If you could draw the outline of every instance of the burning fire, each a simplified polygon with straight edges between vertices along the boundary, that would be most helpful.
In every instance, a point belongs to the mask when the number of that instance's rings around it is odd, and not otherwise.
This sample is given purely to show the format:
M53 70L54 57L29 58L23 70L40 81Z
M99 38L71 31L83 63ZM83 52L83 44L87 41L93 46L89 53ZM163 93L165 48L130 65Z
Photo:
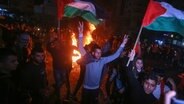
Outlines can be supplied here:
M84 45L90 44L93 40L92 35L91 36L92 32L97 28L92 24L91 23L87 24L89 25L89 30L88 30L86 35L84 39ZM76 56L72 56L72 61L75 62L82 57L81 56L81 55L79 51L75 50L74 49L73 54ZM72 33L72 37L71 35L72 41L72 45L77 47L77 40L75 36L75 33Z
M93 40L91 33L91 32L88 31L86 36L85 37L84 45L86 45L90 44Z
M75 62L82 57L81 56L81 55L79 51L75 50L73 50L73 54L76 56L72 56L72 61ZM75 33L72 33L72 37L71 35L72 41L72 45L77 47L77 39L75 37Z

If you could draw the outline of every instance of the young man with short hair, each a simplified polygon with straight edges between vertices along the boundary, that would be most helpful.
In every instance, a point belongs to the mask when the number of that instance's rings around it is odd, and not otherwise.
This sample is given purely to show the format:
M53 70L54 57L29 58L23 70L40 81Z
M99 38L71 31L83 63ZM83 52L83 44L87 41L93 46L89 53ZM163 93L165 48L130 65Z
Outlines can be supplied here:
M152 94L156 87L157 83L157 77L156 73L152 72L148 73L145 74L143 80L141 81L142 83L137 79L136 78L134 74L133 70L132 70L128 68L127 68L126 72L127 76L127 84L128 84L127 88L128 92L125 94L128 94L126 99L128 104L153 104L158 101L154 96L153 94ZM130 60L134 60L133 59L135 55L135 51L132 51L130 55Z
M18 103L18 90L16 85L12 78L11 72L15 70L16 70L18 63L17 56L15 52L9 49L3 48L1 48L0 51L0 104L13 104Z
M44 50L40 47L36 47L32 50L30 62L26 63L24 70L21 71L21 77L22 85L29 93L32 100L32 104L44 104L47 102L44 102L45 100L47 90L47 86L46 71L44 59L45 59L45 55Z
M82 98L81 104L98 104L98 97L100 85L101 77L104 65L114 60L119 57L123 50L128 40L128 36L126 35L125 34L123 41L120 46L118 50L113 54L109 56L105 57L101 57L102 53L102 52L101 48L96 45L93 48L91 54L92 57L88 58L85 58L84 61L86 62L85 67L86 68L85 73L83 85ZM83 23L79 23L79 28L78 26L79 34L79 50L82 56L84 56L86 53L85 49L84 49L82 40L83 38Z

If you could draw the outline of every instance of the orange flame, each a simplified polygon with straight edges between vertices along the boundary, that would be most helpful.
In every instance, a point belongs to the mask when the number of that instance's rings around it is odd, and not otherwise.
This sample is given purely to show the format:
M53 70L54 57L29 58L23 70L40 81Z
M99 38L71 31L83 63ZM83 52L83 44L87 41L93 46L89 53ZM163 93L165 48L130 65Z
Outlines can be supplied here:
M95 25L94 25L90 23L88 24L89 26L89 31L87 31L87 33L85 37L84 45L90 44L93 40L92 36L92 32L96 29Z
M81 55L79 51L75 50L73 50L73 54L76 56L72 56L72 61L75 62L82 57L81 56ZM72 45L77 47L77 39L75 37L75 33L72 33L72 37L71 35L72 41Z
M93 40L93 39L90 32L88 30L86 37L85 35L84 45L86 45L90 44Z
M84 39L84 45L90 44L93 40L91 33L92 35L92 33L96 28L93 24L89 23L89 30L88 30L86 35ZM75 50L74 49L73 54L75 54L75 56L72 56L72 61L75 62L82 57L81 56L81 55L79 51ZM72 40L72 44L73 46L77 46L77 39L75 37L75 33L72 33L72 37L71 35Z

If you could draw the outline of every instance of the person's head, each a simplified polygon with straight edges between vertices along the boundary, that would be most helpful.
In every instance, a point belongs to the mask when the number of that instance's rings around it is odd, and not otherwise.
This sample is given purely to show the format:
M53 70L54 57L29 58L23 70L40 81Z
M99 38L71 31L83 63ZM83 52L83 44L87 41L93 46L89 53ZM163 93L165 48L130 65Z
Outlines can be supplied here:
M143 62L142 58L137 58L135 62L135 67L138 69L142 69L143 67Z
M20 35L18 41L19 46L22 47L26 47L30 44L31 40L31 38L29 34L27 33L23 33L21 34Z
M161 83L162 79L163 81L164 79L166 76L165 77L165 73L164 69L156 68L153 69L153 70L157 75L158 81L158 85L160 81Z
M0 72L6 73L10 73L11 71L16 70L18 63L17 56L15 52L9 49L3 48L1 48L0 51Z
M155 90L157 83L157 77L155 73L151 72L152 73L147 73L144 77L143 83L143 87L146 94L150 94L151 93Z
M135 68L141 70L143 69L143 59L141 58L137 58L135 61Z
M100 59L102 55L102 51L100 47L98 45L94 45L92 49L92 54L95 59Z
M45 53L42 47L38 46L39 47L34 47L31 53L31 60L34 62L32 63L39 64L40 64L44 62L45 57Z

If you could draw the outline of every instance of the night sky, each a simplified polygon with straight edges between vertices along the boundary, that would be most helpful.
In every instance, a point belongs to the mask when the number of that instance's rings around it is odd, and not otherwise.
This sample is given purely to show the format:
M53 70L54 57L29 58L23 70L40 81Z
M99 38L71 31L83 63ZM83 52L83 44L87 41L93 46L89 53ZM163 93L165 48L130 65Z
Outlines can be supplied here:
M182 10L184 10L184 0L155 0L158 1L162 1L167 2L174 6L176 8Z

